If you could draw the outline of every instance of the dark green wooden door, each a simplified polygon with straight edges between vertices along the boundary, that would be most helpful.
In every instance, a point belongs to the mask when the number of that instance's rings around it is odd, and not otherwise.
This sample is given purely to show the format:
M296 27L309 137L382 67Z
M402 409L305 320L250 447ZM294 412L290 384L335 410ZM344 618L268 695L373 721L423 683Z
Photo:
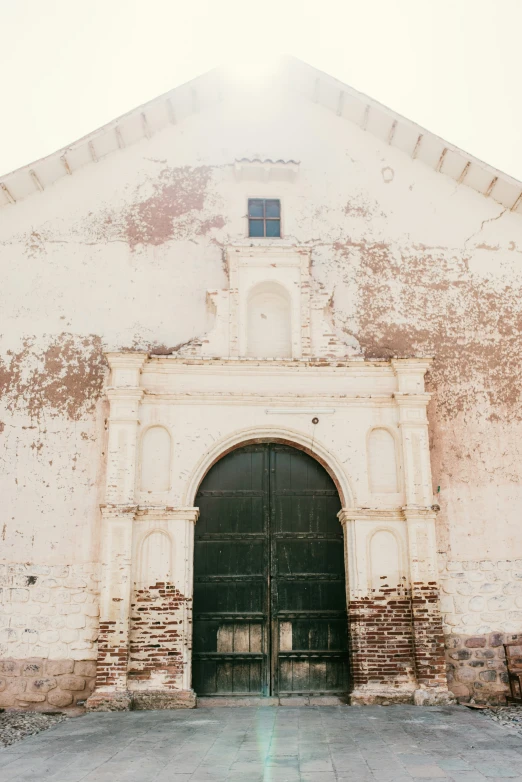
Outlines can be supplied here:
M348 688L347 622L342 528L337 518L340 505L337 491L329 475L313 458L293 448L277 444L259 444L238 449L225 456L210 471L202 483L196 501L201 513L195 530L194 581L193 685L197 694L260 695L278 694L345 693Z

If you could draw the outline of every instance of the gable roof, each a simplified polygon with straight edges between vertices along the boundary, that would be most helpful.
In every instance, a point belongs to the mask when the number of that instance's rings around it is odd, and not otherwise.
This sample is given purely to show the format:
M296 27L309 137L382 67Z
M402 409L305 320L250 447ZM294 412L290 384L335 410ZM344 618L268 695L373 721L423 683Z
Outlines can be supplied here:
M341 119L348 120L393 147L397 148L410 157L496 201L507 209L522 214L522 183L476 158L374 100L311 66L293 57L285 57L279 67L278 80L334 113ZM0 206L12 205L34 193L43 191L59 179L72 175L83 166L96 163L106 156L146 138L150 138L169 125L182 122L184 118L222 100L227 88L224 69L217 68L164 94L116 119L68 146L26 166L0 177Z

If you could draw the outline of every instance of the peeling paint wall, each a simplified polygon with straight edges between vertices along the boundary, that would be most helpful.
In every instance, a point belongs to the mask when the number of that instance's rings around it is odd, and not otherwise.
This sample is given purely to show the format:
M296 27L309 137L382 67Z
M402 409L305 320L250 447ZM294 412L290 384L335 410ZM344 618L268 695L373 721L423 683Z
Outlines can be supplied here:
M522 558L519 522L522 499L522 427L520 397L522 367L522 221L519 215L406 157L401 152L296 95L274 89L228 100L77 172L42 193L2 210L0 229L2 340L0 359L0 471L4 513L0 527L2 557L9 566L62 566L76 568L100 561L100 504L104 499L107 406L102 393L107 374L103 351L142 350L162 354L197 351L217 319L206 293L228 287L225 246L246 239L248 196L281 198L284 245L305 245L310 251L311 342L312 353L382 358L434 355L427 386L434 396L429 410L434 497L442 508L436 525L442 572L449 562L495 562ZM515 637L522 629L516 606L476 609L455 600L442 602L445 636L487 636L493 632ZM300 160L298 175L278 181L235 176L234 160L247 157ZM55 656L51 649L39 652L13 637L0 642L0 657ZM5 627L12 627L6 601L1 606Z

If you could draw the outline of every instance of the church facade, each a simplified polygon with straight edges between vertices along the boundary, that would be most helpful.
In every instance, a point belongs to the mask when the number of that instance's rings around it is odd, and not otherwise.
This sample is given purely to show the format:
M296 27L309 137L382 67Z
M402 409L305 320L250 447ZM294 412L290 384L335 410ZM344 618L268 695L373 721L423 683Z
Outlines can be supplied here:
M502 702L508 690L503 644L522 640L522 431L520 397L522 310L522 185L347 86L297 61L288 60L255 89L218 69L131 112L54 155L0 178L3 345L0 365L3 508L0 577L0 707L44 709L83 706L93 710L188 708L217 697L241 703L406 703Z

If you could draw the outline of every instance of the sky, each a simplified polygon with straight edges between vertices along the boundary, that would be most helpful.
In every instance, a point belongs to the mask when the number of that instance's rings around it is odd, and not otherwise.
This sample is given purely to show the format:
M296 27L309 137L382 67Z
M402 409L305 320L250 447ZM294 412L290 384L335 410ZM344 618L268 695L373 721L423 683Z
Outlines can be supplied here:
M363 92L479 158L522 180L522 62L521 58L522 0L287 0L62 0L0 0L0 95L2 102L0 130L0 173L6 173L57 150L142 103L220 64L229 63L246 71L280 54L291 54Z

